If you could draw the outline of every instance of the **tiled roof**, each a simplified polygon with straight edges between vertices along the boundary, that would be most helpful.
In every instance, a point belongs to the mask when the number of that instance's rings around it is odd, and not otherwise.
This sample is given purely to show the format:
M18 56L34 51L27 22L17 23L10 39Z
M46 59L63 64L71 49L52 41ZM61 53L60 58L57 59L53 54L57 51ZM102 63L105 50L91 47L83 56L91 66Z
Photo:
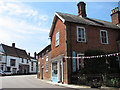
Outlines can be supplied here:
M13 47L2 44L1 44L4 50L7 55L12 56L19 57L27 59L28 57L26 51L24 50Z
M56 16L62 20L64 22L62 23L69 22L82 24L95 26L107 28L116 29L120 29L120 27L116 25L111 22L104 21L102 20L94 19L86 17L82 17L75 15L63 13L56 12L55 15L51 29L49 34L50 38L53 32L54 26L55 21L54 21L56 17Z
M51 51L51 44L47 46L42 50L37 54L39 55L43 53L43 52L47 50Z
M74 15L62 13L58 13L57 11L58 16L59 14L64 20L65 18L65 21L71 22L84 24L97 26L111 28L116 29L120 29L119 27L111 22L104 21L102 20L94 19L86 17L82 17Z

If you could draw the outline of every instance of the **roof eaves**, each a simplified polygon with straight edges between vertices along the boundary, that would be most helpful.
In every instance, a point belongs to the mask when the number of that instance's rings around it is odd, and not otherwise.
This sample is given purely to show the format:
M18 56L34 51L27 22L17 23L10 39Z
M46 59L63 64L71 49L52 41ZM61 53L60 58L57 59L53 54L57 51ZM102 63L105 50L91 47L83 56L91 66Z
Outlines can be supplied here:
M64 23L65 23L65 19L63 18L56 12L55 15L59 17L62 21Z

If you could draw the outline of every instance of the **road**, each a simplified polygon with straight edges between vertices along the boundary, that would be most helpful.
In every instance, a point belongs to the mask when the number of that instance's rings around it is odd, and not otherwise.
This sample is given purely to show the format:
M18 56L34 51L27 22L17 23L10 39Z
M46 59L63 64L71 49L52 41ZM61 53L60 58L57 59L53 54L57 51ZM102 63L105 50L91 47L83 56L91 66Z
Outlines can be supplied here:
M61 86L56 85L48 83L46 83L46 82L36 78L36 75L22 75L18 76L6 76L0 77L2 81L2 86L3 90L25 90L23 89L28 90L38 90L42 89L43 90L47 90L48 88L52 90L56 90L56 89L60 90L58 89L63 90L74 90L76 89L72 89ZM89 88L85 89L81 88L78 90L94 90Z

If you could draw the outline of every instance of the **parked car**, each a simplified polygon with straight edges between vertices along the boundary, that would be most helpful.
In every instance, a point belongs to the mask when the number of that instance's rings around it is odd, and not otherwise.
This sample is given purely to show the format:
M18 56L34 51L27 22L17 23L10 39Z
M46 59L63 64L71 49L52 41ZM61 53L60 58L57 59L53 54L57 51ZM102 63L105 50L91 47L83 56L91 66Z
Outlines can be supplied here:
M11 75L14 74L10 71L4 71L4 75Z
M1 73L1 76L4 76L10 75L14 74L10 71L5 71Z
M0 76L3 76L4 74L4 73L1 69L0 71Z

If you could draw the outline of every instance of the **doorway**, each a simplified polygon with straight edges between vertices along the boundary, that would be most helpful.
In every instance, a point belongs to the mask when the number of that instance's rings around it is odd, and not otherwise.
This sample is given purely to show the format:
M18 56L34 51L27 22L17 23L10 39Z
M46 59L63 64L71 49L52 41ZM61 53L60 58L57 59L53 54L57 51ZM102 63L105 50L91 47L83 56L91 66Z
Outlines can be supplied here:
M41 79L44 79L44 66L41 66Z
M58 82L58 71L57 62L53 62L52 65L52 82Z

